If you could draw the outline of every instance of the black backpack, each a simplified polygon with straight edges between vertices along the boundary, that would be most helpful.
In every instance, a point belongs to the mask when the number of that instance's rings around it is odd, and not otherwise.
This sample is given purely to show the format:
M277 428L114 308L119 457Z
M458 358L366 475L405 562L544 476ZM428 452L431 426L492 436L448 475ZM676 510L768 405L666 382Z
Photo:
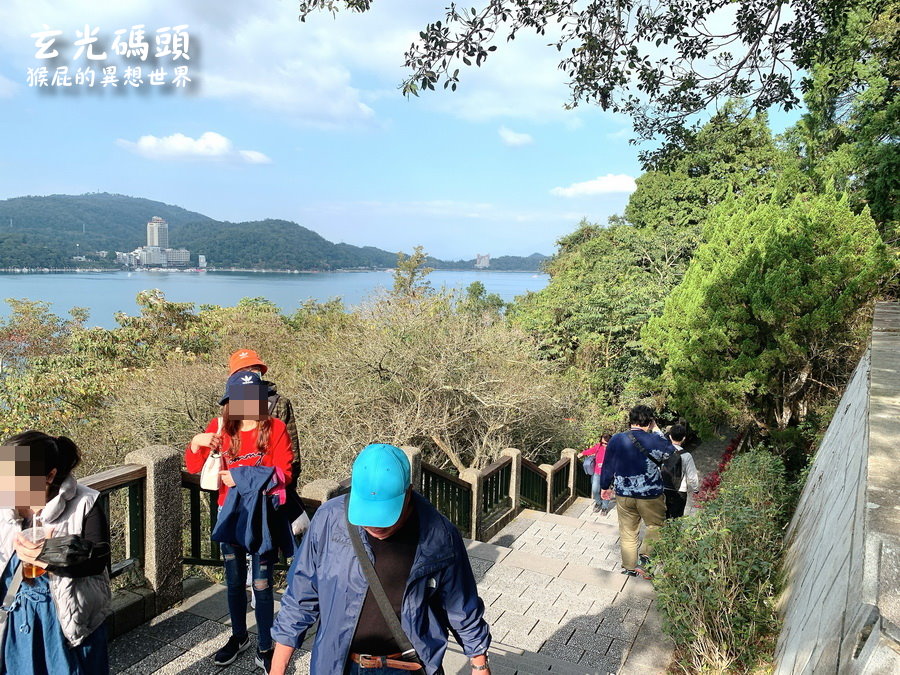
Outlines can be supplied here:
M676 451L667 457L660 468L665 489L674 490L679 490L683 477L683 468L682 459L683 449L676 449Z

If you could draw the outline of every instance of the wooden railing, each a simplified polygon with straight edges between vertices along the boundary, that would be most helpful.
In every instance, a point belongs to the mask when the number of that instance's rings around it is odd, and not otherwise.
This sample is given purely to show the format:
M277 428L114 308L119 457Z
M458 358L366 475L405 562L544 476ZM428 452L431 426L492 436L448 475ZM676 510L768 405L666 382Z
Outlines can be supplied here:
M526 458L521 458L521 474L520 497L521 503L529 508L543 511L547 510L547 474L538 466Z
M550 474L551 493L550 508L550 512L555 512L565 501L571 497L570 486L570 480L573 461L567 457L563 457L554 465Z
M146 467L138 464L126 464L80 479L80 483L100 492L99 502L110 525L113 560L111 565L110 576L115 578L131 569L140 570L143 566L145 545L144 536Z
M510 493L510 487L512 472L512 457L505 457L482 470L481 475L482 487L481 491L482 501L480 516L484 527L488 527L512 508L513 499Z
M576 459L575 468L575 495L583 497L590 497L592 488L592 476L585 473L582 467L581 461Z
M184 509L188 536L185 544L184 565L218 566L222 565L221 549L218 543L211 540L210 534L217 521L218 509L218 493L201 489L200 484L200 475L181 471L181 481L183 492L188 499Z
M481 470L467 469L458 476L449 471L421 461L421 452L416 448L404 448L411 460L413 486L453 523L465 538L486 540L511 520L524 508L555 512L566 507L575 496L578 483L572 473L578 466L572 450L566 450L557 464L538 466L514 449L504 450L500 459ZM217 515L216 494L200 490L198 476L182 472L186 537L183 563L193 565L222 565L219 546L208 537ZM302 487L300 498L311 516L323 501L350 492L350 482L348 478L342 481L319 480ZM590 494L590 478L585 476L588 480L586 495Z
M421 493L466 536L470 536L472 525L472 485L453 475L429 464L423 462L421 473Z

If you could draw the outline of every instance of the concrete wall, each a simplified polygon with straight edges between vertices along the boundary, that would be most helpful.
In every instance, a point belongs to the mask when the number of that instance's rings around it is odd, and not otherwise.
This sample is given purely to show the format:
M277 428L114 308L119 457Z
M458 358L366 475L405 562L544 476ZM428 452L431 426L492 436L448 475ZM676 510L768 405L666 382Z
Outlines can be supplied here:
M817 453L803 495L787 532L786 587L779 606L785 622L776 651L776 673L900 673L900 602L900 576L898 572L900 544L900 306L881 302L876 309L871 347L858 364Z

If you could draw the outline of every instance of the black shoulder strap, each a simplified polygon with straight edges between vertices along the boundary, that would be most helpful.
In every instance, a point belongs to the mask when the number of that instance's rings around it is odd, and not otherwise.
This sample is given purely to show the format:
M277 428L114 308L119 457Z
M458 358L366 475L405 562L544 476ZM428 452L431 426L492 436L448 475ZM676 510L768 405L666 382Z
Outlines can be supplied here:
M627 433L629 437L637 449L655 464L660 470L663 464L650 454L637 439L631 430Z
M360 536L358 527L349 522L349 518L345 517L346 524L352 545L363 572L369 584L369 587L376 602L394 639L402 653L403 658L421 664L419 657L399 621L378 577L375 569L367 554ZM349 494L345 499L345 516L349 505Z

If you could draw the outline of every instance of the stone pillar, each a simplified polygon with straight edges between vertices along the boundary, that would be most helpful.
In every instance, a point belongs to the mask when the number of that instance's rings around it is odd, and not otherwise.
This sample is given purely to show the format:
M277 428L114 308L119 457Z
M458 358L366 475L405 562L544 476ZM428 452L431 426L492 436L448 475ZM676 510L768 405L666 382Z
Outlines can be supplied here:
M146 469L144 529L144 576L155 594L155 614L159 614L183 599L183 538L181 470L183 454L181 450L163 446L152 446L127 453L125 463L144 465Z
M300 491L301 498L322 503L338 495L341 488L340 484L336 481L329 479L319 479L303 485Z
M511 469L510 488L511 507L514 512L518 513L520 506L520 494L521 468L522 464L521 451L515 448L505 448L500 452L501 457L512 457Z
M422 485L422 478L421 474L422 468L422 452L420 448L412 446L401 446L401 450L407 455L410 463L410 472L411 484L416 491L421 491Z
M547 498L544 511L550 514L552 511L551 507L552 503L552 492L553 488L552 481L553 465L547 464L542 464L538 467L546 474L547 488Z
M482 490L481 475L479 470L471 468L466 468L460 474L460 478L471 485L471 529L470 538L474 540L480 540L480 536L482 527L482 512L481 508L482 494Z
M576 470L578 466L577 458L578 450L567 448L561 451L561 459L568 457L570 462L569 481L569 500L575 497L575 490Z

